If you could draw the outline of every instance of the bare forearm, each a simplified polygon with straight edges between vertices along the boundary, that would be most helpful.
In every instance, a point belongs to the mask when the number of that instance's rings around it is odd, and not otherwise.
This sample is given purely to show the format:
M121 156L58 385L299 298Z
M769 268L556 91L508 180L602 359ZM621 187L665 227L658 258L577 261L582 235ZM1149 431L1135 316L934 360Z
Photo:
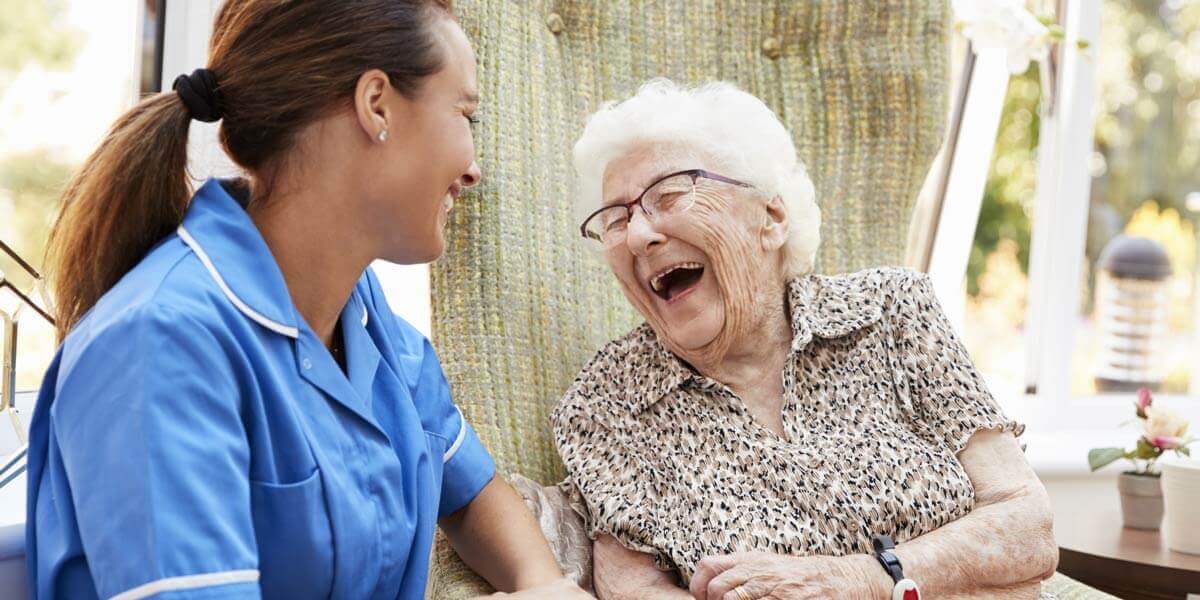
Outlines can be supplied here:
M994 432L980 432L973 437L959 457L976 491L976 506L969 514L927 534L898 546L897 552L907 571L930 595L971 594L987 588L1016 589L1026 584L1036 583L1051 575L1057 566L1058 549L1053 535L1051 506L1044 488L1028 465L1011 435Z
M440 524L452 546L467 565L479 574L498 590L507 592L525 589L549 583L561 578L562 574L548 545L537 523L519 496L504 480L497 476L464 508L441 520Z
M1039 582L1054 571L1057 552L1046 505L1035 497L1021 497L992 505L979 507L967 515L934 531L899 546L897 552L906 570L931 595L970 593L982 588L1006 588L1030 582Z
M665 572L657 569L653 556L626 549L610 535L600 535L593 545L593 576L597 598L604 600L684 600L692 598L688 591L676 585L676 575L672 572Z
M932 595L973 593L982 588L1001 588L1018 587L1025 583L1038 582L1054 573L1058 558L1049 500L1041 483L1035 477L1016 489L979 498L975 509L957 520L895 548L907 572ZM988 490L997 490L1000 486L985 485Z

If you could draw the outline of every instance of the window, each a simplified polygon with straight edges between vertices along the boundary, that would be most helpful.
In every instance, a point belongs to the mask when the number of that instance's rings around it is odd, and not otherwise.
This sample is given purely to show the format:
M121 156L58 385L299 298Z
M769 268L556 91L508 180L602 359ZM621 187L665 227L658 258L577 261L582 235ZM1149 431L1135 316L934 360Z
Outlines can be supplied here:
M139 30L154 40L156 18L148 10L156 4L145 0L0 0L0 31L4 32L0 45L0 216L0 238L40 270L47 236L60 192L72 174L98 143L115 118L130 107L137 98L141 78ZM53 328L28 309L19 318L18 353L16 380L18 390L36 390L54 352ZM34 281L10 258L0 253L0 268L8 279L26 293L32 290ZM149 24L139 27L139 20L145 18Z
M1025 342L1024 325L1029 286L1027 271L1031 238L1031 223L1037 179L1038 111L1041 94L1038 65L1033 64L1028 71L1009 80L977 225L967 264L965 283L966 291L963 325L964 342L993 392L999 397L1014 397L1024 393Z
M140 73L139 94L143 96L157 92L162 88L163 54L163 49L165 38L165 29L164 25L166 8L166 0L144 0L140 22L141 38L141 45L139 57L139 69Z
M1159 395L1194 418L1200 417L1200 360L1197 223L1200 219L1200 4L1180 0L1059 2L1067 35L1088 41L1086 50L1071 49L1044 74L1036 64L1009 82L967 270L963 338L996 396L1040 430L1111 429L1127 418L1128 400L1143 370L1161 379ZM1104 275L1104 249L1119 234L1153 239L1170 263L1170 275L1158 283Z
M1124 381L1144 378L1167 394L1200 396L1200 339L1197 330L1197 222L1200 193L1200 7L1193 2L1105 0L1102 4L1097 106L1094 132L1095 148L1088 161L1091 176L1079 322L1070 370L1072 394L1087 395L1120 390ZM1115 285L1103 272L1103 251L1129 249L1113 239L1121 234L1149 239L1169 260L1169 272L1162 281L1144 280Z

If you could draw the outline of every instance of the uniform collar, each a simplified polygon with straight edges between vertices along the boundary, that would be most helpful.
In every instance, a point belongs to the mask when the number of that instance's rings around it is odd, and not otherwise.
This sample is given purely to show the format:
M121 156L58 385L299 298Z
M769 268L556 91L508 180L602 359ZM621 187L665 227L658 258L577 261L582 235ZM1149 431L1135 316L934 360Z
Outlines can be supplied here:
M270 330L294 339L299 336L298 318L282 274L262 236L242 205L227 189L233 182L210 179L195 192L182 224L177 231L179 236L192 250L229 301L249 319Z
M835 277L816 275L800 276L789 281L787 287L788 308L793 336L791 350L793 356L805 349L815 336L824 339L832 339L844 336L874 323L881 318L883 298L877 280L866 271L863 275ZM628 372L643 372L649 375L633 378L630 391L634 415L643 412L669 392L691 381L702 388L717 388L723 385L699 374L665 347L647 323L643 324L630 337L633 347L645 350L630 352Z

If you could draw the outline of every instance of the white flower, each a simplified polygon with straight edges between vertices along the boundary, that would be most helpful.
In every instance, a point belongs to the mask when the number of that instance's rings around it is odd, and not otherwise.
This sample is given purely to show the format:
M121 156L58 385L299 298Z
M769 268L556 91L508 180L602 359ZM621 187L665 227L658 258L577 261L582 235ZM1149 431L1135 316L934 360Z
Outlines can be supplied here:
M1182 444L1188 428L1188 421L1179 413L1170 409L1156 405L1151 405L1144 410L1147 416L1145 423L1143 436L1149 444L1165 449L1175 448Z
M1019 74L1026 71L1031 61L1045 59L1048 54L1050 31L1028 11L1020 0L953 0L953 8L964 35L978 48L1000 48L1006 50L1007 64L1011 74Z

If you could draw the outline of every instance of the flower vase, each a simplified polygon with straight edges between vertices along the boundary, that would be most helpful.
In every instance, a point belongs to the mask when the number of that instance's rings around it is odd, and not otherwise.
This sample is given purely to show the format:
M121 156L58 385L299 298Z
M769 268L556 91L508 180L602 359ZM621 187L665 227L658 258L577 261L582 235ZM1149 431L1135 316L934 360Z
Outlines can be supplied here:
M1163 518L1164 508L1160 476L1155 475L1145 475L1126 472L1120 474L1118 481L1124 527L1145 530L1159 530Z

